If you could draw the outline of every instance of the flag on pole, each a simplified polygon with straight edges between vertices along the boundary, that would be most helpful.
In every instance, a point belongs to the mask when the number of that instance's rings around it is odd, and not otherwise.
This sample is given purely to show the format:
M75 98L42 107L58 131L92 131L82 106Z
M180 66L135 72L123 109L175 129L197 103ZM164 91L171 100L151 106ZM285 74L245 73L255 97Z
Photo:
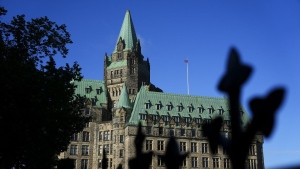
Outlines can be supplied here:
M185 63L188 63L188 60L184 60Z

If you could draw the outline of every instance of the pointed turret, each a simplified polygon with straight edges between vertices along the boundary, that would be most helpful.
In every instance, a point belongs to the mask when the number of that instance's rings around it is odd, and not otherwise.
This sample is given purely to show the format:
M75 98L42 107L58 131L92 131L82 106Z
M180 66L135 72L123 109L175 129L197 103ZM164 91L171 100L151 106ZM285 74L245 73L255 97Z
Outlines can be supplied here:
M120 108L125 107L123 108L128 108L132 109L132 106L130 102L129 97L127 90L126 84L124 82L123 88L122 88L120 97L117 105L116 108Z
M137 42L137 39L134 27L130 13L130 12L131 11L127 10L125 15L121 29L118 37L116 45L114 51L114 53L118 51L118 43L121 41L119 40L123 41L124 44L125 42L123 49L124 51L133 49L132 48L133 46L134 48Z

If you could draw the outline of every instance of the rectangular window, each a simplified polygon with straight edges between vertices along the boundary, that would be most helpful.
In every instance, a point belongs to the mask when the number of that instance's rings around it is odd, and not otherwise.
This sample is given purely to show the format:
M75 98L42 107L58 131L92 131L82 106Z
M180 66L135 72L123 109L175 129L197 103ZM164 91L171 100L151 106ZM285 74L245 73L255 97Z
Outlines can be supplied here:
M74 168L72 169L76 169L77 167L77 160L75 159L71 159L73 162Z
M167 110L170 111L172 110L172 105L167 105Z
M98 95L102 94L101 93L101 89L96 89L97 96Z
M197 143L195 142L191 142L191 152L197 152Z
M208 158L206 157L202 157L202 167L204 168L208 168L209 167L208 162Z
M162 160L161 156L158 156L157 162L159 163L156 165L160 166L163 166L164 164L163 160Z
M213 108L208 108L209 114L213 114Z
M108 154L109 154L109 144L105 144L104 147L105 153Z
M82 145L82 155L89 155L89 146L87 145Z
M124 141L124 135L120 135L120 143L123 143Z
M201 118L195 118L195 122L198 124L201 124Z
M71 141L78 141L78 133L73 133L71 137Z
M120 116L120 121L124 121L124 116Z
M102 168L102 160L100 159L98 159L98 168Z
M192 166L193 167L198 167L198 158L197 157L193 157L191 158Z
M219 113L219 115L223 115L224 111L223 109L218 109Z
M99 141L102 141L103 137L103 134L101 130L99 133Z
M216 149L216 150L212 153L217 154L220 152L218 150L219 146L217 144Z
M219 168L219 158L213 158L213 168Z
M147 114L140 114L140 120L146 120L147 116Z
M249 155L255 155L255 145L250 145L249 150Z
M124 157L124 150L122 148L120 151L120 157Z
M109 158L109 162L110 166L109 164L110 168L112 168L112 158Z
M181 112L183 110L183 106L178 106L178 112Z
M185 136L186 134L185 133L185 129L181 129L181 136Z
M85 91L87 94L91 92L91 88L85 88Z
M208 143L202 143L202 153L208 153Z
M77 153L77 145L71 145L70 150L70 155L76 155Z
M256 159L250 159L248 160L249 168L250 169L257 169L256 164Z
M193 112L193 107L188 107L188 109L190 113Z
M113 146L114 145L110 144L110 152L108 153L112 154L113 150Z
M224 158L224 168L228 169L229 167L230 169L230 162L229 158Z
M156 109L159 110L161 109L162 105L160 104L156 104Z
M204 110L204 108L202 107L198 107L199 113L202 114Z
M182 167L186 167L186 159L187 158L183 159L182 163Z
M163 115L161 116L163 121L168 122L169 120L169 116Z
M89 126L89 122L87 123L85 123L85 127L88 128Z
M172 127L170 130L170 136L175 136L175 131Z
M146 140L146 150L152 150L152 140Z
M90 108L86 108L85 111L85 115L90 115Z
M157 150L162 151L164 150L164 141L159 140L157 146L158 144Z
M151 126L147 126L147 134L151 134L151 130L152 132L151 128L152 130Z
M90 139L90 133L86 131L83 131L83 139L82 137L83 142L88 142Z
M102 155L103 151L103 147L104 146L100 145L99 144L98 155Z
M110 135L109 131L104 131L104 139L105 141L109 140L110 136Z
M192 136L192 137L196 137L196 130L194 129L193 128L191 132Z
M179 117L178 116L174 116L174 118L173 116L174 122L179 122Z
M180 152L186 152L186 142L180 142Z
M159 127L159 135L163 135L163 127Z
M88 169L88 159L82 159L81 162L81 169Z
M145 108L148 109L150 108L150 103L145 103Z

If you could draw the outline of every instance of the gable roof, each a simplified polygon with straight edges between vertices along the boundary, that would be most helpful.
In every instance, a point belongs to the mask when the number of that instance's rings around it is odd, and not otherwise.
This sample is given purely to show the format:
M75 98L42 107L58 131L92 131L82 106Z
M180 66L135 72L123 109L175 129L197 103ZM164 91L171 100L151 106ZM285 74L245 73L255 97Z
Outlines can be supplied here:
M170 121L172 117L176 116L182 119L187 118L191 120L194 119L199 119L203 120L208 119L213 119L220 116L225 120L230 120L228 101L228 98L219 98L198 96L194 96L179 94L175 94L156 92L148 91L142 86L139 92L136 97L131 117L127 125L137 125L141 121L142 125L146 126L146 120L140 120L140 114L154 115L160 117L164 116L168 116ZM240 111L244 113L242 113L241 118L243 126L247 124L250 119L242 106ZM161 104L161 109L157 111L157 104ZM146 108L145 103L150 104L150 107ZM168 105L171 105L171 110L168 110ZM201 108L203 112L199 113L199 108ZM180 112L178 107L183 108ZM169 126L167 122L165 126ZM223 113L220 114L219 110Z
M107 104L106 95L106 89L104 81L98 80L83 79L79 82L74 80L74 84L78 86L77 87L75 91L75 94L78 94L86 98L87 99L91 100L94 107L100 107L101 109L101 104Z
M113 53L117 51L117 45L120 38L121 36L123 41L124 39L125 45L125 47L123 51L130 50L135 44L136 46L137 40L136 34L133 23L130 13L130 12L131 11L127 10L125 15L121 29L117 40L115 48Z

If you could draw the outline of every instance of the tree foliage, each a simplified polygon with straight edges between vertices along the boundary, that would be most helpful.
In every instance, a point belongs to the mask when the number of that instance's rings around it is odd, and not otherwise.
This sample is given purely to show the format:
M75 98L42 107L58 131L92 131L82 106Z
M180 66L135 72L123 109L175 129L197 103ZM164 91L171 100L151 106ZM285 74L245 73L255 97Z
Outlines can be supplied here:
M0 22L0 107L0 131L1 135L0 148L0 168L52 168L56 165L57 159L57 155L62 151L66 150L70 141L70 137L73 133L81 131L88 119L80 114L83 107L83 98L74 94L76 87L72 81L78 81L82 79L79 66L76 62L71 66L67 64L61 67L57 67L54 58L55 55L60 55L65 58L68 53L66 45L72 43L70 36L66 29L66 25L58 25L50 20L46 17L37 18L27 22L24 15L18 15L9 23ZM0 17L6 14L6 10L0 6Z

